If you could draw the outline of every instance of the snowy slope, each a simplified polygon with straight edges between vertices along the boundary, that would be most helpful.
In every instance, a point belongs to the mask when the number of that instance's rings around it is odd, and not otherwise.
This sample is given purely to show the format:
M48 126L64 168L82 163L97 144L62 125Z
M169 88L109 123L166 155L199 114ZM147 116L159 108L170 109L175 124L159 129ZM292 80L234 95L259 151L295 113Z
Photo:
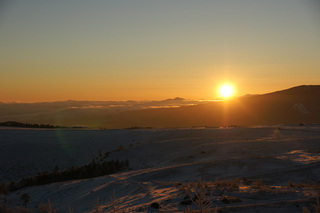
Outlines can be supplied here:
M220 194L214 192L212 206L220 206L225 211L256 212L257 208L266 210L260 212L302 212L302 206L309 206L314 202L319 190L311 187L289 188L285 186L290 181L296 183L308 181L314 183L318 183L320 179L320 127L316 125L292 126L265 126L245 128L160 129L138 130L44 130L0 129L0 165L1 177L2 181L16 180L27 175L32 175L47 170L51 171L56 164L61 168L67 168L73 165L81 165L91 160L99 151L106 152L111 152L108 159L130 159L130 169L110 175L89 179L70 181L39 186L29 187L10 193L7 203L12 206L21 206L19 199L23 193L29 193L31 200L29 207L36 208L42 203L47 203L49 198L60 212L68 212L69 206L76 212L90 212L96 207L97 199L106 212L111 211L113 193L115 193L116 207L125 212L153 212L154 208L149 206L153 203L159 203L163 212L180 212L188 207L180 203L185 195L180 186L188 182L194 182L200 177L209 182L213 182L217 178L223 180L241 178L241 187L234 191L224 191L224 196L231 196L240 198L241 202L228 204L224 203ZM244 184L243 178L254 180L263 180L268 189L255 189ZM118 150L121 144L125 149ZM195 205L190 206L196 209Z

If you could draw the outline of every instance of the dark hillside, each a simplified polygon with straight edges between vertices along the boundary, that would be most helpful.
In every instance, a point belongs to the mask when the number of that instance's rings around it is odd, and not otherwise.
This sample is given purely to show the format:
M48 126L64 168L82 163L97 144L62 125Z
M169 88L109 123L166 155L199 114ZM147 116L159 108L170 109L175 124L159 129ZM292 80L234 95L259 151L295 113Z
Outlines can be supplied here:
M256 125L279 124L320 123L320 86L300 86L289 89L261 95L247 96L236 98L228 101L175 108L151 109L123 112L106 118L105 126L111 128L121 128L137 126L140 127L181 127L204 126L223 126L236 125L241 126Z

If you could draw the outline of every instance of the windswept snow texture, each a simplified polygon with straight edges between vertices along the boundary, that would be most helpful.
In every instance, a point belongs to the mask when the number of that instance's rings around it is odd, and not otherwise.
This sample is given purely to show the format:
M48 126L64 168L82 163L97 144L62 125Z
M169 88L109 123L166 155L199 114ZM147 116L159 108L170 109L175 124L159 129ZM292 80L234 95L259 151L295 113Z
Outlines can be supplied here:
M115 193L116 208L124 212L153 212L152 203L159 203L163 212L182 212L188 206L180 204L185 195L179 186L188 182L195 181L200 178L212 183L217 177L221 180L239 178L243 180L262 180L269 188L260 190L248 187L242 181L238 190L233 192L226 190L222 192L224 196L229 196L240 198L239 202L229 204L222 201L221 192L212 194L213 207L218 206L225 212L302 212L302 207L306 206L311 210L319 189L310 187L290 188L286 186L289 181L296 183L319 183L320 177L320 126L314 125L297 126L293 125L265 126L242 128L157 129L113 130L56 130L0 129L0 177L2 182L20 179L25 176L32 175L45 171L51 171L56 165L61 169L82 165L89 162L99 151L103 153L110 152L107 160L117 159L121 160L128 159L130 163L130 169L113 174L95 178L55 183L42 186L29 187L10 193L8 197L8 205L13 206L21 206L19 199L23 193L28 193L31 198L29 208L36 208L42 203L47 203L49 198L60 212L68 212L69 206L76 212L93 212L98 197L105 212L111 211L113 193ZM198 209L194 204L190 204L191 208Z

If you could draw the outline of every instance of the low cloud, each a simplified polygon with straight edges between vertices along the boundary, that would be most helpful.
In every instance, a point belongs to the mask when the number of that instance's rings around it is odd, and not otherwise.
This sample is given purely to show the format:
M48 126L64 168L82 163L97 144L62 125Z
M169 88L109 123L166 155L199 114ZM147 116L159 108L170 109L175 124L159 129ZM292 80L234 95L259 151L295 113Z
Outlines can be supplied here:
M99 127L107 117L123 112L159 108L175 108L183 106L188 106L206 103L211 101L189 100L177 97L177 98L158 101L76 101L72 100L56 102L25 103L0 103L0 122L11 121L16 121L29 123L50 124L54 125L77 126Z

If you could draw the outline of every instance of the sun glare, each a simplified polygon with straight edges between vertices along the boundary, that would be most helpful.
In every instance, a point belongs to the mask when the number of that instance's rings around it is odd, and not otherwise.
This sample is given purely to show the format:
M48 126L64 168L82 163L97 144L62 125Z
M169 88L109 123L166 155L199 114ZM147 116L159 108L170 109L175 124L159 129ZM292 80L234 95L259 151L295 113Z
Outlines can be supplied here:
M232 96L234 92L234 90L232 86L230 85L223 85L220 89L219 91L220 95L224 98L228 98Z

